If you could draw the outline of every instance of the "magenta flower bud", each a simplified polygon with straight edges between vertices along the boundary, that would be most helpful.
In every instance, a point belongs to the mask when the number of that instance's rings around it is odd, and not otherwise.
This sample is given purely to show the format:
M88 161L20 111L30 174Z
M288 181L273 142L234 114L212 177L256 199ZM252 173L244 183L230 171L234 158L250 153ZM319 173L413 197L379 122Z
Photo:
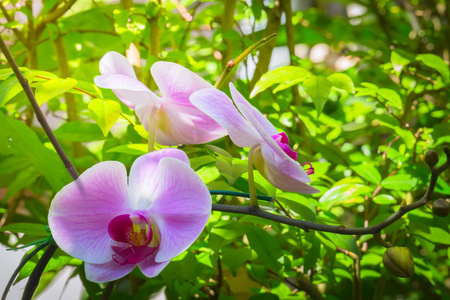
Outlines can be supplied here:
M49 225L54 239L60 248L70 255L85 262L86 277L91 281L98 282L112 281L127 275L137 266L145 276L152 277L157 276L172 259L183 252L195 241L202 231L210 215L212 202L210 194L206 186L198 176L190 167L187 155L181 150L170 148L149 153L140 157L133 163L128 180L125 166L117 161L102 162L88 169L76 180L57 193L51 204L49 215Z

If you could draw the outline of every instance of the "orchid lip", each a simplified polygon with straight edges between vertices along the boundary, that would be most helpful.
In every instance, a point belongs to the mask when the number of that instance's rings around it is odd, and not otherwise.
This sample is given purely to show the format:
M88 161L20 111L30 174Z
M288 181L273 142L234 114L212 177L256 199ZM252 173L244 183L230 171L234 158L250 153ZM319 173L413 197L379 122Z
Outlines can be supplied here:
M138 263L156 251L158 247L152 247L154 243L151 243L153 239L153 229L147 217L137 211L131 214L125 214L114 217L110 222L108 226L108 233L112 240L111 249L116 253L112 255L112 259L120 265L133 264Z
M277 144L289 157L295 161L296 161L298 156L297 152L293 151L289 146L289 140L285 132L282 132L271 136Z
M311 175L315 173L314 169L311 163L307 162L306 163L302 163L301 166L308 165L309 167L309 169L305 171L308 174L306 175Z

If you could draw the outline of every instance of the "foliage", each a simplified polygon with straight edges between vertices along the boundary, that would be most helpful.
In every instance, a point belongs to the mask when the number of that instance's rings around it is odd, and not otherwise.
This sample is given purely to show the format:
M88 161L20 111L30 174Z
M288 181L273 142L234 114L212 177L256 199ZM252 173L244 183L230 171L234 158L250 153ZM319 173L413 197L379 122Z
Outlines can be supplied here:
M450 144L450 96L448 1L368 0L312 1L235 1L120 1L120 5L96 1L56 1L45 1L40 12L27 1L26 5L13 5L18 1L2 1L2 36L31 86L59 141L79 172L101 161L116 160L129 167L138 156L146 153L148 134L132 111L109 90L100 89L93 84L101 57L110 50L126 54L134 66L139 79L155 90L156 86L148 71L157 60L176 62L199 74L213 85L228 63L264 37L276 32L278 37L259 48L239 64L232 80L239 91L273 123L276 128L287 133L300 161L310 161L316 172L310 178L320 194L302 195L278 191L255 171L257 194L275 197L274 203L259 201L261 206L278 214L322 224L367 227L382 222L404 205L413 203L422 197L429 184L430 172L424 161L425 152L432 149L438 152L441 164L446 160L442 148ZM110 299L145 299L164 288L167 298L256 299L348 299L352 293L355 299L444 299L450 297L450 218L432 214L432 202L405 215L382 231L382 239L395 246L409 248L414 259L415 275L401 280L389 274L382 264L384 249L372 235L346 235L317 231L310 231L253 216L214 211L197 242L170 263L158 277L147 279L137 269L119 281ZM45 238L49 203L56 192L71 180L41 127L35 122L32 109L16 77L1 56L0 86L0 159L1 229L19 237L0 236L0 242L8 247L15 247ZM192 167L211 190L224 190L248 193L247 149L238 148L226 137L205 145L181 146L189 156ZM105 286L86 281L82 264L59 250L49 263L38 290L42 291L63 266L70 265L85 287L84 299L100 299ZM449 170L437 180L433 200L450 197ZM243 197L213 195L213 204L249 205ZM21 270L18 280L28 277L37 260L37 256Z

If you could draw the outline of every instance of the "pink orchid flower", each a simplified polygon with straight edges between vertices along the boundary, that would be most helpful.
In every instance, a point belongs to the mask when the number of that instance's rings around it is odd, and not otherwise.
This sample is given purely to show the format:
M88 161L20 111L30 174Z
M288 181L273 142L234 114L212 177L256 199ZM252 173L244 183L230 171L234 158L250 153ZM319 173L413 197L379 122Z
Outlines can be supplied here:
M163 96L159 97L138 80L131 64L125 57L116 52L109 52L100 60L100 71L102 75L95 78L95 85L104 88L111 89L124 104L135 110L140 121L147 130L152 130L151 125L155 130L155 139L159 144L170 146L181 144L203 144L227 135L226 130L190 103L189 97L193 92L205 88L212 88L213 86L191 71L177 64L169 62L156 62L151 68L151 73ZM149 125L149 121L155 123Z
M273 125L253 106L237 91L233 84L230 83L231 94L234 102L238 109L237 110L230 98L224 93L216 89L205 89L198 91L191 95L190 100L196 107L211 117L227 130L232 141L239 147L251 147L250 151L253 151L254 162L261 175L277 188L286 191L308 194L316 193L320 191L308 184L312 181L308 176L314 172L311 165L309 170L305 172L302 167L297 161L297 153L292 150L289 146L289 141L287 135L283 132L279 133Z
M170 148L149 153L140 157L132 165L128 182L125 165L115 161L102 162L88 169L75 181L69 184L57 193L51 204L49 215L49 224L53 237L60 248L70 255L85 262L86 278L94 282L106 282L115 280L129 274L137 265L144 275L151 277L157 276L172 259L183 252L198 238L210 215L212 203L210 194L206 186L190 167L187 155L181 150Z

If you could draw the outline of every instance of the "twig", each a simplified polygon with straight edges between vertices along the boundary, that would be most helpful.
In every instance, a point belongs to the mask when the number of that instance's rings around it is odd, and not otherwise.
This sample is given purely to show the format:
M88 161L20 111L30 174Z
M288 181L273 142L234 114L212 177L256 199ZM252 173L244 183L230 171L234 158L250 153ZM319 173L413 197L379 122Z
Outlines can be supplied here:
M225 68L217 81L214 86L218 89L219 89L224 85L228 78L232 73L237 65L242 61L251 53L257 49L271 41L272 39L276 37L277 33L274 33L262 39L248 48L242 53L234 60L228 62Z
M21 43L27 48L28 47L28 43L24 36L18 29L14 28L12 30ZM8 22L10 22L14 21L13 19L8 13L6 9L3 5L1 1L0 2L0 9L2 12L5 18Z

